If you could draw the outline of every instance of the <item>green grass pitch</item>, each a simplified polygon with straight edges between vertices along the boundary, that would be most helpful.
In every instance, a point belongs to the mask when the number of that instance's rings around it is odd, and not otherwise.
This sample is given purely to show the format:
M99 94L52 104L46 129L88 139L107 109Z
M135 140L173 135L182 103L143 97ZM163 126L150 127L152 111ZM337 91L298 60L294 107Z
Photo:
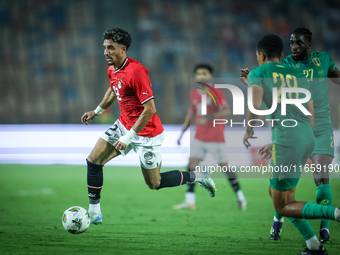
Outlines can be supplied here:
M280 254L295 254L302 251L305 246L303 239L286 218L283 230L283 240L279 242L270 241L268 237L273 215L273 206L268 194L268 179L240 179L241 186L248 201L248 210L244 212L238 211L234 194L226 179L216 179L218 191L216 198L211 198L205 190L197 186L197 209L177 211L171 209L172 205L183 201L185 187L169 188L157 191L149 190L145 184L140 170L136 167L104 167L104 185L101 202L104 220L102 225L92 226L82 235L71 235L63 229L61 221L62 213L70 206L79 205L88 209L88 203L86 181L86 167L62 165L0 165L0 254L134 254ZM315 201L315 186L312 179L302 179L298 185L296 196L297 200ZM326 247L330 254L340 254L340 223L331 221L331 236L334 243ZM340 179L335 179L331 181L334 198L333 204L340 206ZM314 230L318 231L319 220L311 220ZM161 171L169 171L167 167Z

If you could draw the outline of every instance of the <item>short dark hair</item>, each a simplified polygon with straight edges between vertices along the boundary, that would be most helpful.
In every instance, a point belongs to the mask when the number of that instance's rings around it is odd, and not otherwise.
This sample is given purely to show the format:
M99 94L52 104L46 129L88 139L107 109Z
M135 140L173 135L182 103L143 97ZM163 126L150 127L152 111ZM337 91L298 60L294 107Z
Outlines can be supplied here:
M279 36L272 34L269 34L265 35L258 41L257 46L257 51L265 53L265 54L269 60L270 59L277 57L280 58L282 54L283 50L283 44L282 40Z
M292 33L292 34L296 34L303 35L307 42L308 41L310 44L312 41L312 32L308 29L303 27L299 27L295 29Z
M124 45L128 48L127 49L129 48L131 44L131 39L132 41L130 34L126 31L122 29L118 28L113 29L107 30L103 33L103 40L107 39L108 40L110 39L115 42L119 44Z
M194 69L194 73L196 73L197 70L201 68L203 68L207 69L210 73L212 76L213 72L213 68L210 64L206 63L200 63L196 65Z

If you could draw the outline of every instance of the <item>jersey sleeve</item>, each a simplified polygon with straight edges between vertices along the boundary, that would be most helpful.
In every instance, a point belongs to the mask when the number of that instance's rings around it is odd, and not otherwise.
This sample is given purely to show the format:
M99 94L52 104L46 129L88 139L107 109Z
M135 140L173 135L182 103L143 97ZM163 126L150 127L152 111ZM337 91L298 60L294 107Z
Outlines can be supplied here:
M220 108L228 108L229 106L229 104L225 96L225 94L222 89L217 89L217 92L220 98L222 103L219 107Z
M259 73L259 69L257 68L253 70L249 73L248 78L248 87L254 86L258 86L262 88L263 88L263 85L261 75Z
M151 88L151 83L149 77L148 70L144 67L143 66L135 69L131 77L131 85L130 85L134 90L141 103L142 104L143 104L154 98L153 92Z
M113 71L113 66L110 66L108 69L107 74L110 79L111 79L111 75Z
M290 63L289 56L285 57L282 61L281 59L280 64L284 65L285 66L292 66Z
M333 72L335 68L334 62L333 61L331 57L328 53L324 52L327 62L328 67L329 66L328 70L328 74L330 72Z
M188 112L192 114L196 114L196 106L194 102L195 98L194 97L194 92L196 91L191 91L190 96L190 105L188 109Z

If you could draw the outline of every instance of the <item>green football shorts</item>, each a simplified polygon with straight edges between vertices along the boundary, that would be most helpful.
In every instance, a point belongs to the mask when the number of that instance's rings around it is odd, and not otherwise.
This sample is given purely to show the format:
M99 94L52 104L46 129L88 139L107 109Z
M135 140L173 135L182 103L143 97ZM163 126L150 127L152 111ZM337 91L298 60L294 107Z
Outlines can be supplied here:
M321 130L323 131L314 130L315 141L315 145L314 150L311 155L316 154L321 154L332 155L330 156L334 157L334 139L333 130L332 126L328 126L327 129Z
M304 165L314 149L315 141L306 144L294 146L284 146L277 144L273 143L272 148L272 155L271 162L270 166L272 167L270 175L270 187L274 189L279 190L285 191L294 188L297 184L301 176L301 166L305 166Z

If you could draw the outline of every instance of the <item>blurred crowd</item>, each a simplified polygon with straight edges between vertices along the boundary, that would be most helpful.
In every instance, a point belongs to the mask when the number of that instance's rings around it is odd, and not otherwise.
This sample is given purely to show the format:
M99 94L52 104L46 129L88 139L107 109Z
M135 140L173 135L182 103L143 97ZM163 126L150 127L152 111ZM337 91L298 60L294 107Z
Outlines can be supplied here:
M2 35L0 41L0 109L1 123L78 123L82 112L93 109L97 106L108 86L106 75L107 66L103 57L101 36L104 30L120 26L132 34L132 44L127 55L136 59L148 68L155 96L157 112L163 122L167 124L177 124L183 121L188 104L189 79L193 77L193 66L199 62L209 62L215 67L214 76L220 78L237 78L241 68L247 67L251 69L257 66L255 55L255 46L258 39L265 33L276 33L284 40L284 55L289 54L289 39L292 29L301 26L309 28L313 33L313 50L328 52L340 69L340 2L335 0L287 0L257 1L177 0L165 1L155 0L133 1L125 0L121 7L119 1L63 0L14 0L0 2L0 30ZM338 97L340 90L331 84L332 117L334 126L338 127ZM111 123L118 116L119 110L117 106L108 112L98 121Z

